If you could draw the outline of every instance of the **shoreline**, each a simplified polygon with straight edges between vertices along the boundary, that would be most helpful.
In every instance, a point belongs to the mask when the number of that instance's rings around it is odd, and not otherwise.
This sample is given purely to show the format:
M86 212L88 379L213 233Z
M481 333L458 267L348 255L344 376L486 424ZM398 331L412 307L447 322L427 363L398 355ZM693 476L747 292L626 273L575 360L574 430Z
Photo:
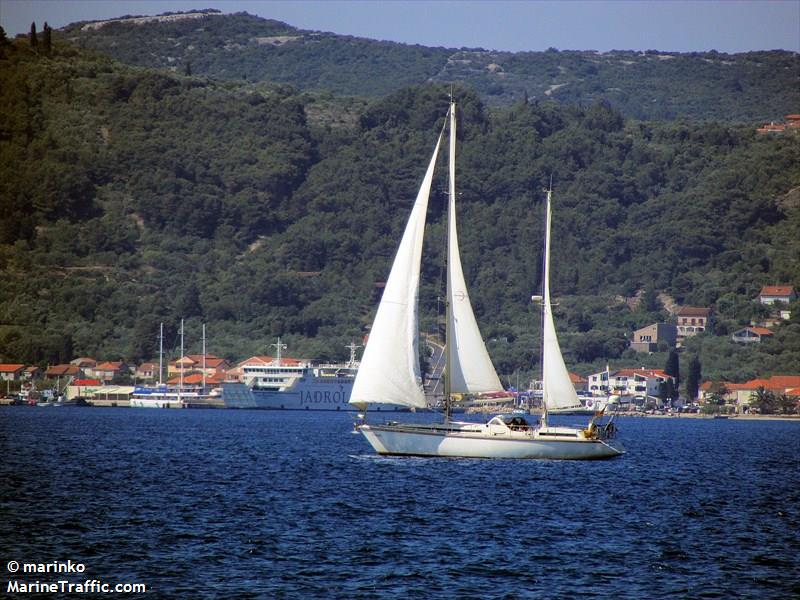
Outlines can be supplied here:
M709 419L722 418L730 420L777 421L800 421L800 415L772 415L742 414L720 415L712 415L693 413L651 414L621 413L617 416L622 416L652 418L665 418L669 419L676 418L699 419Z

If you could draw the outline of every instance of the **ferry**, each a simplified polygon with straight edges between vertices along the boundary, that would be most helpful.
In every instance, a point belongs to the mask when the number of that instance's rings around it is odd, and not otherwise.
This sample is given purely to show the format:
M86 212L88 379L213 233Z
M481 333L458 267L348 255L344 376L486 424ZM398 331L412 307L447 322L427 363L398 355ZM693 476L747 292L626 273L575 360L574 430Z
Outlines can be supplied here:
M348 403L358 366L355 357L356 346L352 345L350 362L339 364L317 364L309 360L281 357L281 349L286 347L278 340L276 357L253 357L240 365L240 383L228 382L222 384L222 399L226 408L246 408L255 409L353 411L357 409ZM394 407L376 405L373 410L395 411ZM401 412L408 409L398 408Z

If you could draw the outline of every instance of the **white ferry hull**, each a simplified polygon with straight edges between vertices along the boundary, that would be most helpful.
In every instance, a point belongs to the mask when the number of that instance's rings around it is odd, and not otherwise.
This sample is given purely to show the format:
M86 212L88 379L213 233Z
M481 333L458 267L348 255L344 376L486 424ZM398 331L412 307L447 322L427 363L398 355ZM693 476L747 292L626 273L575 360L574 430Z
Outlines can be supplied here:
M309 376L285 390L266 390L252 389L245 384L227 383L222 385L222 397L227 408L263 409L268 410L338 411L354 412L359 410L349 402L353 378L338 380L316 378ZM369 410L388 412L408 412L407 408L388 405L369 405Z
M449 429L444 426L364 425L358 428L378 454L385 455L473 458L583 460L611 458L622 455L625 451L620 444L612 444L607 440L584 438L579 429L572 430L575 434L568 434L564 428L564 435L553 434L551 439L544 439L534 431L524 434L494 434L487 430L466 431L457 429Z

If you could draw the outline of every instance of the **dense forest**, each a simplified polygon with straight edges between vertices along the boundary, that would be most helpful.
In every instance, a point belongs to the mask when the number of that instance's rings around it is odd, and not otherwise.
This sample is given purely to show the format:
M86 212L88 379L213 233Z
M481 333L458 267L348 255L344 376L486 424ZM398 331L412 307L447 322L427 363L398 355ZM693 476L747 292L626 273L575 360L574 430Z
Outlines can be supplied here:
M46 364L82 355L135 362L156 356L158 324L163 321L173 342L180 318L186 318L187 345L199 351L200 323L207 323L209 351L234 360L269 351L275 337L282 336L293 355L346 359L346 345L366 334L388 268L447 107L450 87L433 83L407 86L379 99L363 99L302 91L287 85L155 70L126 64L60 39L10 41L0 38L0 359ZM797 371L800 364L800 305L769 341L751 348L734 345L727 334L766 315L755 299L762 284L800 284L800 135L759 136L752 125L712 122L630 120L607 101L579 107L525 97L507 107L490 106L475 89L456 86L460 114L459 219L462 259L476 312L496 366L508 382L529 375L538 360L538 318L528 299L540 286L544 188L552 178L554 193L553 291L559 297L556 317L569 368L585 374L606 364L664 366L668 354L636 355L626 348L633 329L670 317L665 302L713 307L716 333L692 338L682 356L700 357L704 376L734 379ZM437 333L440 309L445 181L440 167L430 208L421 305L426 333Z
M125 63L233 80L282 82L306 91L326 91L339 95L383 97L406 86L427 83L458 84L476 91L488 106L508 106L525 98L556 101L565 105L589 106L603 100L629 118L662 120L682 118L739 122L781 119L800 104L800 59L796 53L777 51L728 54L716 52L694 53L614 51L606 53L553 49L543 52L502 52L476 48L430 48L298 29L288 24L243 13L224 15L210 9L204 18L142 24L123 19L98 27L88 23L74 23L58 33L79 46L99 50Z

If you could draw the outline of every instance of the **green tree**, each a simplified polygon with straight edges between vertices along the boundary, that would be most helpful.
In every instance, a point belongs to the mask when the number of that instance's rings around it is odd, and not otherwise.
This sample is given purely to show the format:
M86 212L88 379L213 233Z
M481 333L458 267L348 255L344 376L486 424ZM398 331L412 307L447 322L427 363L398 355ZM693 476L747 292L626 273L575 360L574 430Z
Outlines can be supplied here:
M757 409L760 414L773 414L777 411L778 403L777 398L773 392L764 388L763 386L759 386L754 392L752 392L749 403L751 407Z
M714 382L710 387L707 397L710 402L716 405L721 406L726 403L726 396L729 392L727 386L722 382Z
M50 27L46 21L43 27L43 50L46 55L50 55L52 48L52 31Z
M645 288L641 298L641 309L649 313L655 313L661 310L661 304L658 298L658 294L653 285L650 285Z
M680 378L679 357L677 351L672 348L669 352L666 363L664 367L664 372L674 378L674 391L677 392L680 384Z
M701 379L701 364L699 359L695 354L689 359L688 372L686 380L686 391L688 399L692 401L697 399L699 387Z
M784 393L777 397L777 405L779 410L781 414L793 414L797 413L797 399Z
M38 40L35 22L32 22L31 25L29 37L30 47L35 50L38 49Z

